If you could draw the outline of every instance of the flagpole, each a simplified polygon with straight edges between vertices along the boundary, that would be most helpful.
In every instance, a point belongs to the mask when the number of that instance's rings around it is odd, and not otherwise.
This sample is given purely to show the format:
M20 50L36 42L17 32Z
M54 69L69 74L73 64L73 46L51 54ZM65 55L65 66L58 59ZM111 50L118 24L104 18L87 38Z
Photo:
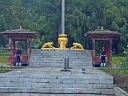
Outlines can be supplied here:
M62 0L62 9L61 22L61 34L65 34L65 0Z

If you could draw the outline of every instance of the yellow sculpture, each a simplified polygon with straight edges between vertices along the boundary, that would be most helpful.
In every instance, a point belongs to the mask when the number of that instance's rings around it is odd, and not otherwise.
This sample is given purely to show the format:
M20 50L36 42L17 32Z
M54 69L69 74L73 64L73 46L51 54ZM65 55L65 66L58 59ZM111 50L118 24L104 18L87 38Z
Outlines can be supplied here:
M69 49L77 49L84 50L83 46L79 43L73 43L73 46Z
M53 43L51 42L47 42L46 44L45 42L41 49L49 49L47 48L52 49L55 47L53 47Z
M60 44L59 48L62 49L66 49L66 44L67 46L68 39L66 34L60 34L58 40L59 46Z

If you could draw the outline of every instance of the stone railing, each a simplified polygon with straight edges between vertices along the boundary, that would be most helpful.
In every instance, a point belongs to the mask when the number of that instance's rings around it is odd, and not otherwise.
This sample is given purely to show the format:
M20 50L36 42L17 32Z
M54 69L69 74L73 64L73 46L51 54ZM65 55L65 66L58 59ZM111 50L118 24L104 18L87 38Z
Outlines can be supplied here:
M122 89L118 87L115 87L114 90L114 95L117 96L128 96L128 93Z

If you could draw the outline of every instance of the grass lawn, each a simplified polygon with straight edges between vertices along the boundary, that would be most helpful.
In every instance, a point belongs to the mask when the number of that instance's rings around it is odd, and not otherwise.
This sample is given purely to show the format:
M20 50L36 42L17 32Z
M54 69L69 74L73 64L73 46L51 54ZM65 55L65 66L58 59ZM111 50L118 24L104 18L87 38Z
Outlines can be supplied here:
M101 70L106 72L113 76L114 78L114 84L115 84L119 87L123 89L127 92L128 92L128 70L122 69L120 67L120 69L108 67L103 67L99 69L101 69Z
M119 87L123 89L128 92L128 86L127 88L128 82L128 70L120 68L115 68L107 67L104 67L100 68L101 70L106 72L113 76L114 78L114 84L115 84Z
M1 65L0 69L0 73L3 73L11 71L14 69L22 69L26 67L22 66L18 66L6 67L2 67Z
M6 51L2 51L4 52L0 52L0 63L3 64L7 64L7 59L8 61L7 57L8 59L8 52Z
M113 76L114 78L114 84L115 84L121 88L128 92L128 70L127 69L123 69L122 64L123 66L122 62L123 64L125 60L126 61L126 58L124 56L120 55L121 56L113 56L112 59L112 65L118 66L116 67L118 68L114 67L116 68L108 67L102 67L100 68L101 70L106 72ZM125 63L126 65L127 63L125 61Z
M112 59L112 64L117 65L121 65L123 63L120 61L125 60L125 57L121 56L120 56L113 56Z
M0 56L0 63L3 64L7 64L7 56Z
M25 67L22 66L14 66L10 67L12 66L8 67L4 67L1 65L0 68L0 73L3 73L8 72L14 69L21 69ZM0 64L2 64L4 64L2 65L7 64L8 58L7 60L8 56L8 51L2 51L4 52L0 52Z
M115 74L120 75L120 76L125 78L126 76L128 79L128 70L123 69L119 68L120 69L116 68L107 67L104 67L100 68L100 69L112 75Z
M0 73L3 73L11 71L11 70L13 70L8 67L0 67Z

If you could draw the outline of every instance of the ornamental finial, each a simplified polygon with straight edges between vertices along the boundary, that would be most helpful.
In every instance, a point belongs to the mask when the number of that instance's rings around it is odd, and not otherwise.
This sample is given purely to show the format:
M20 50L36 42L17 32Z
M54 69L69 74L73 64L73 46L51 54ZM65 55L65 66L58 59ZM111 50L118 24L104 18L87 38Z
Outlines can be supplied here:
M101 28L101 31L105 30L104 29L103 25Z
M20 26L20 29L22 29L22 26Z

